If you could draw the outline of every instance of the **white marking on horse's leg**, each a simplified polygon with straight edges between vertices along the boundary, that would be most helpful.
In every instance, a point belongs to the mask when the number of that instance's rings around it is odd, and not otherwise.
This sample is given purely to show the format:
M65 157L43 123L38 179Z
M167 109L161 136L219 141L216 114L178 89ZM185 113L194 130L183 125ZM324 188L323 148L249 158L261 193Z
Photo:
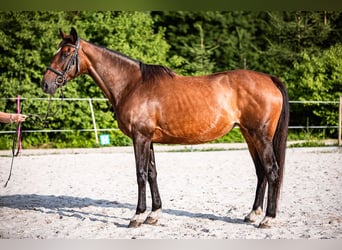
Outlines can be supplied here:
M130 221L129 225L127 226L131 228L139 227L145 220L147 212L146 212L139 214L135 214Z
M255 210L253 210L245 217L244 221L247 222L255 222L260 215L262 214L262 211L261 207L259 207Z
M148 216L144 222L146 224L155 225L158 221L161 216L162 212L162 209L158 209L156 210L151 212Z
M275 219L274 217L265 216L264 218L259 225L259 228L270 228L273 223L274 225Z

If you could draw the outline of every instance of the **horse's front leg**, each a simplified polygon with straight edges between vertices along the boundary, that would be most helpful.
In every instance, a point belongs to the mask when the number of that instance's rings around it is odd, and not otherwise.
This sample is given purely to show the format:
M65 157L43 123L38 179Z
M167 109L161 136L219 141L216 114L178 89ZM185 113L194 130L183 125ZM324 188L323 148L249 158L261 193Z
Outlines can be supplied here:
M161 209L162 205L157 182L157 174L155 160L154 154L153 143L151 143L150 148L150 161L148 167L148 180L151 192L152 200L152 212L149 214L144 223L153 225L157 223L161 214Z
M129 224L129 227L138 227L144 222L145 218L144 214L146 210L146 183L148 176L148 167L150 160L150 150L151 140L140 134L134 136L133 140L135 157L136 165L136 170L138 189L138 202L135 215L134 215Z

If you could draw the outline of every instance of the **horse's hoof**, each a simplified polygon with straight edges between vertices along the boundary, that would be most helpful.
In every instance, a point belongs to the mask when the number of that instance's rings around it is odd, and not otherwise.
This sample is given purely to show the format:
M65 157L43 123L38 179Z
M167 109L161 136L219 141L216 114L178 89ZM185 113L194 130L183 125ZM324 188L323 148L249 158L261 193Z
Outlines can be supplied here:
M244 219L245 222L250 223L254 223L257 219L262 213L262 210L259 206L256 210L252 210Z
M131 220L128 226L128 228L135 228L139 227L142 223L141 221L133 220Z
M256 220L252 220L250 217L247 216L244 218L244 222L249 223L254 223L255 221Z
M267 229L271 228L271 225L269 223L265 223L261 222L258 227L258 228L263 229Z
M144 224L154 225L157 224L158 220L158 218L155 218L148 216L144 222Z
M271 217L267 217L267 215L261 222L258 227L258 228L265 229L271 228L271 224L274 222L275 218Z
M147 217L144 222L144 224L154 225L157 224L158 221L160 217L162 212L161 208L151 212Z
M136 228L143 224L144 221L146 217L146 212L138 214L136 214L132 217L128 226L130 228Z

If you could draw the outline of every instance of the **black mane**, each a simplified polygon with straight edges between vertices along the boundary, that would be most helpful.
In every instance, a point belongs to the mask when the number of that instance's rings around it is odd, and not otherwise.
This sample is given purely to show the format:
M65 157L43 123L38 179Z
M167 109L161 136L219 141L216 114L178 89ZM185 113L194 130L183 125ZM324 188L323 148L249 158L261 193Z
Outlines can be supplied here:
M142 74L143 82L149 82L149 81L153 82L158 78L165 76L168 76L172 78L175 76L175 73L169 68L161 65L145 64L141 62L140 63L140 69Z
M142 78L143 82L153 82L162 77L167 76L172 78L176 75L174 71L169 68L165 66L159 65L150 64L146 64L138 60L132 58L120 52L107 48L108 47L99 46L95 44L91 43L93 45L101 48L122 58L127 59L136 63L139 64L139 67L142 74Z

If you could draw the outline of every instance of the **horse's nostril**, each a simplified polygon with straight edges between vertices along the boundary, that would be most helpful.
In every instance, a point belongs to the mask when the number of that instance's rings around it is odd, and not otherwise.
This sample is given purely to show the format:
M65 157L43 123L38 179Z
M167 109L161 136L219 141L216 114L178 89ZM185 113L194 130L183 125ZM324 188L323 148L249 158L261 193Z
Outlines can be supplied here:
M43 91L47 92L46 91L48 90L48 84L44 81L43 80L42 87Z

